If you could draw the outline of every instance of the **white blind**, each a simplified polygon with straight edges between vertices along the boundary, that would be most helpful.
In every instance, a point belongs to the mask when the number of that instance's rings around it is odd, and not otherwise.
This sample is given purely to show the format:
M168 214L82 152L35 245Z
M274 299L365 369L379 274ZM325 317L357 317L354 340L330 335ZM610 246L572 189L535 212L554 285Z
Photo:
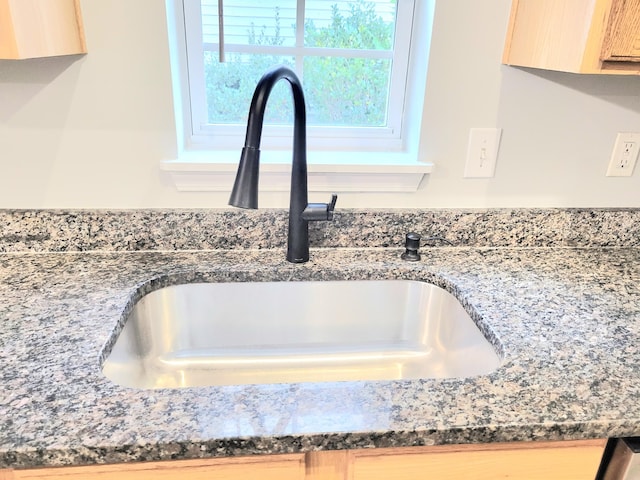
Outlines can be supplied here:
M302 2L294 0L224 0L224 40L227 45L245 45L250 44L251 34L261 35L265 38L279 37L282 46L296 46L297 3L304 3L304 21L313 21L316 27L321 28L330 25L334 5L342 15L348 15L353 5L360 2L353 0L306 0ZM203 43L211 49L218 44L219 33L218 26L218 0L201 0ZM395 22L396 3L388 0L374 0L366 2L374 6L376 15L389 22Z

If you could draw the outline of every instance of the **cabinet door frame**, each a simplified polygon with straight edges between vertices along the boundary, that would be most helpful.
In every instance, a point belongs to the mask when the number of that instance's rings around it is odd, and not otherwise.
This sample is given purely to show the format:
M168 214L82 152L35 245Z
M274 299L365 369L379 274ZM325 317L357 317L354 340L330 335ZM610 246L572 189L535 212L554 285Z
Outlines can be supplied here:
M457 480L472 471L474 480L493 480L505 478L536 480L546 480L550 478L561 478L565 480L581 480L585 478L595 478L607 440L591 440L548 442L529 442L465 445L459 445L390 449L354 451L354 457L349 461L350 471L344 478L350 480L383 480L390 478L397 480L420 480L425 478L425 472L429 471L429 478L436 478L440 480Z
M119 464L61 467L15 470L0 470L0 480L184 480L241 480L255 476L261 480L304 480L305 472L305 461L304 454L265 455L204 459L149 462L135 462Z
M626 0L626 2L619 0L613 0L609 15L608 26L604 37L601 55L602 62L640 62L640 0Z

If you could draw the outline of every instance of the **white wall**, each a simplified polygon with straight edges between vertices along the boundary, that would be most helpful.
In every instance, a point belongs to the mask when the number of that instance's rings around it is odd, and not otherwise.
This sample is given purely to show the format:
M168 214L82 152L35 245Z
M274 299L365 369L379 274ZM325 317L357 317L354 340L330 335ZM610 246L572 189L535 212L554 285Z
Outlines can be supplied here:
M420 199L421 204L435 206L640 206L640 167L631 178L604 177L617 131L640 131L640 78L572 74L521 69L500 65L511 0L437 0L424 121L423 152L438 165ZM469 128L498 126L504 128L495 178L489 180L461 178Z
M640 131L640 77L585 76L520 69L499 65L511 0L437 0L421 149L423 158L435 162L437 167L418 194L342 194L341 207L405 207L598 206L640 207L640 167L632 178L606 178L604 174L617 131ZM83 208L226 207L227 193L180 193L159 173L159 160L175 158L176 148L164 0L81 0L89 52L87 56L0 62L0 208ZM463 179L462 174L469 127L503 127L503 134L496 175L493 179ZM287 194L274 194L261 197L261 206L287 206Z

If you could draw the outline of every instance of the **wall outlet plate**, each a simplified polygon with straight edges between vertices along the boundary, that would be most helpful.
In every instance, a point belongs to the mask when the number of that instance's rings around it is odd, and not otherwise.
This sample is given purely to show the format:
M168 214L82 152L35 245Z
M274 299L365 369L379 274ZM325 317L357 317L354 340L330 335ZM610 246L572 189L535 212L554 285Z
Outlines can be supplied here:
M634 168L640 152L640 133L618 133L607 171L605 176L632 176Z
M498 151L502 129L498 128L472 128L470 131L468 147L464 173L464 178L489 178L494 176Z

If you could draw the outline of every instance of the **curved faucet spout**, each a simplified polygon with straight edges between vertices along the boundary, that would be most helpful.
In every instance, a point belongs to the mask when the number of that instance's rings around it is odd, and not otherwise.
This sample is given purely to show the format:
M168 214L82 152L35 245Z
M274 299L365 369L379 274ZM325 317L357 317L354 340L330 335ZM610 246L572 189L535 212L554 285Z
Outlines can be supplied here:
M282 79L287 80L291 87L294 105L293 155L292 163L287 260L294 263L302 263L309 260L309 248L308 221L331 220L335 200L330 204L308 204L306 144L306 112L304 94L300 80L292 70L282 65L266 72L258 83L254 93L249 111L245 141L229 204L243 208L257 208L260 146L265 110L271 92L275 84Z
M247 128L245 140L245 147L259 148L260 144L265 112L269 97L274 86L280 79L286 79L291 87L294 105L294 155L297 153L306 156L306 112L304 92L300 80L292 70L284 66L279 66L265 73L259 81L254 92L248 116Z

